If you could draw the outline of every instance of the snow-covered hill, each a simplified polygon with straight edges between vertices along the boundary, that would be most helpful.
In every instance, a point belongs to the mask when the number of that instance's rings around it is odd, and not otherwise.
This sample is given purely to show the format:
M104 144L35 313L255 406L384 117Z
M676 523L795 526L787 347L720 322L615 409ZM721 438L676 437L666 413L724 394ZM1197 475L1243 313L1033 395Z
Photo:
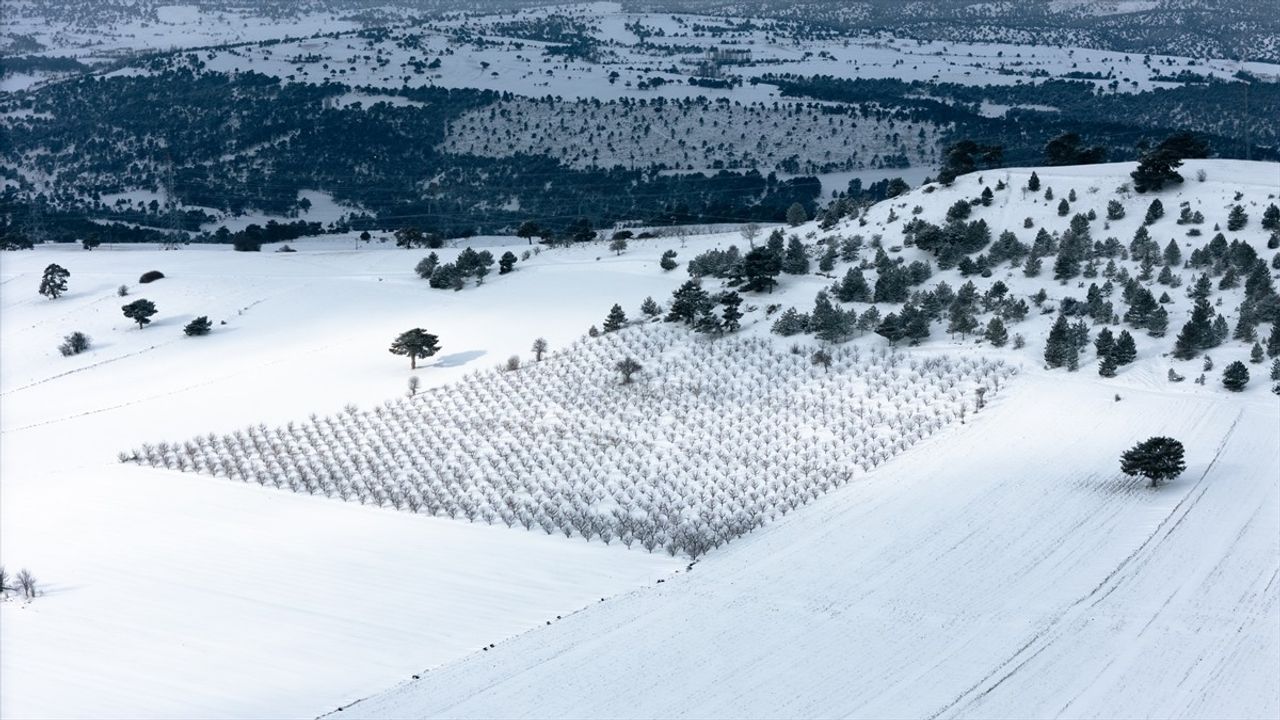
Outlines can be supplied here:
M184 473L116 463L118 451L150 443L337 414L346 402L369 409L404 394L409 364L385 350L397 333L418 325L440 335L444 350L419 374L424 392L528 351L538 335L562 352L619 302L634 319L647 295L665 303L689 275L657 266L664 249L675 249L682 264L704 250L747 242L732 233L636 240L619 256L597 243L545 251L462 292L431 290L412 270L425 253L337 236L291 242L297 253L234 253L228 248L54 247L0 254L0 556L9 571L29 566L47 590L34 601L0 603L0 716L293 716L318 714L422 674L424 679L350 708L373 716L497 714L557 715L1274 715L1279 707L1276 582L1280 409L1259 364L1245 392L1230 395L1218 384L1222 366L1249 356L1249 343L1232 340L1211 351L1217 366L1204 386L1165 381L1169 367L1194 378L1202 361L1164 358L1191 305L1185 291L1199 271L1177 268L1182 286L1169 289L1170 332L1160 339L1136 330L1139 358L1111 380L1098 378L1088 349L1077 373L1043 369L1043 338L1054 316L1036 314L1010 326L1028 345L998 349L934 326L929 341L905 354L999 359L1022 370L987 410L708 556L685 574L686 559L515 529L406 513ZM940 222L948 207L1004 180L1007 186L972 214L1028 243L1038 228L1060 233L1070 220L1040 193L1022 192L1031 168L962 176L952 188L919 189L824 231L811 222L794 230L816 256L819 239L866 235L858 261L872 261L875 234L889 256L922 261L924 250L898 245L906 218ZM1183 168L1187 183L1159 194L1167 214L1148 228L1161 247L1174 238L1185 254L1206 244L1233 204L1246 206L1250 223L1230 235L1271 261L1260 213L1280 190L1280 167L1261 163L1193 160ZM1153 196L1118 193L1132 164L1035 170L1060 199L1077 190L1072 212L1098 210L1092 236L1130 242ZM854 263L839 261L830 276L783 274L773 294L744 293L743 336L781 352L818 346L812 336L773 336L774 305L804 310ZM1189 470L1179 481L1155 491L1119 476L1116 455L1136 441L1163 432L1187 444ZM1052 256L1040 278L1001 263L988 278L937 271L922 287L973 280L981 294L999 279L1020 299L1044 288L1051 307L1092 280L1052 281ZM52 302L35 294L41 271L53 261L71 270L69 293ZM138 297L157 302L156 321L141 331L120 314L120 305ZM64 359L55 346L74 329L94 338L90 352ZM1173 221L1183 201L1207 218L1198 238ZM199 314L215 320L209 337L184 338L181 326ZM1213 290L1232 322L1242 289ZM884 349L885 339L867 332L845 347ZM1126 217L1103 225L1109 199L1122 201ZM142 286L137 276L154 268L168 277ZM499 256L506 240L485 240Z

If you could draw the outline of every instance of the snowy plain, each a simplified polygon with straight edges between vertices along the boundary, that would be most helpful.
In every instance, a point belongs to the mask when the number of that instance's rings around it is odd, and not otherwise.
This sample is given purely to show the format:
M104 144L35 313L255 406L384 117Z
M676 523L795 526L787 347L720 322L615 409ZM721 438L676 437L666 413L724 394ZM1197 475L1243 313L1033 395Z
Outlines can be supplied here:
M598 243L545 252L463 292L430 290L411 268L425 253L341 235L291 241L297 253L233 253L228 248L48 247L0 256L0 563L34 571L48 591L31 603L0 603L0 716L311 716L372 696L344 711L376 717L521 715L860 716L1274 716L1280 709L1277 539L1280 409L1260 366L1245 393L1164 380L1170 366L1193 378L1200 362L1162 358L1172 340L1138 337L1139 360L1111 381L1098 379L1087 357L1078 374L1040 369L1045 315L1009 328L1027 335L1027 348L998 350L939 332L918 352L1000 357L1023 370L990 408L800 510L716 551L685 573L686 558L370 507L212 478L116 463L116 453L142 442L301 420L355 403L364 409L404 393L409 363L385 351L394 334L417 324L441 335L443 351L418 373L428 390L520 354L541 334L560 351L618 302L633 316L646 295L664 301L688 274L657 268L663 249L676 249L682 263L701 250L746 242L733 233L636 241L620 256ZM1002 179L1011 186L974 214L1029 241L1022 219L1059 231L1067 223L1042 196L1019 191L1030 169L1003 169L962 177L954 187L897 198L830 232L883 234L889 247L915 204L935 223L952 203ZM1280 190L1280 166L1262 163L1191 161L1186 184L1160 194L1170 214L1150 229L1160 244L1185 232L1171 217L1184 200L1217 223L1239 191L1254 221L1238 236L1264 251L1256 217ZM1160 432L1187 443L1189 472L1156 492L1118 474L1120 450ZM1037 169L1059 196L1078 190L1077 210L1104 207L1133 165ZM808 308L830 278L787 275L776 293L747 300ZM52 261L70 269L70 294L51 302L35 294L41 270ZM1044 286L1053 298L1084 291L1000 269L996 276L1024 297ZM156 323L141 331L120 315L119 305L139 296L158 303ZM772 337L762 306L745 318L743 334L770 339L780 351L812 339ZM1127 216L1106 230L1128 241L1150 197L1127 196ZM63 359L54 347L72 329L95 338L88 354ZM198 314L215 320L208 338L184 338L180 327ZM1248 356L1247 345L1232 343L1212 352L1219 366ZM1169 322L1175 332L1190 305L1178 290ZM526 250L518 239L484 238L487 248ZM151 268L169 276L149 286L135 281ZM879 348L885 341L869 334L851 344ZM950 270L934 276L958 287L964 281ZM820 235L813 222L796 233Z

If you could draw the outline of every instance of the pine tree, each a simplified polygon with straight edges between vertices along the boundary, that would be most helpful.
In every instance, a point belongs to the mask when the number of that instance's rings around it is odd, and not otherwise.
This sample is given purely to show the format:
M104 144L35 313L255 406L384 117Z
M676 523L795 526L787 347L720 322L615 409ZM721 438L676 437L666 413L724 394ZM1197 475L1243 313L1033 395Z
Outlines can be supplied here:
M787 337L808 331L809 319L808 314L801 314L793 307L789 307L781 313L770 329L776 334Z
M1008 341L1008 335L1007 330L1003 322L998 318L992 318L987 325L984 335L985 339L995 347L999 348L1004 346Z
M721 302L724 306L722 314L724 332L734 333L741 328L740 321L743 316L740 307L742 300L741 296L735 292L729 292L722 297Z
M1273 360L1269 377L1274 381L1280 381L1280 357Z
M1121 219L1125 217L1125 209L1123 204L1118 201L1113 199L1108 201L1107 208L1107 219L1113 221Z
M810 314L810 326L818 340L832 343L841 342L848 334L849 328L846 314L831 303L826 291L819 291L816 296L814 309Z
M768 291L772 292L773 287L777 284L776 277L781 271L781 256L768 247L758 247L750 250L743 258L743 272L746 282L742 289L748 292Z
M1100 356L1098 370L1100 376L1107 378L1115 377L1117 370L1117 364L1114 358L1110 355L1105 354Z
M506 251L499 259L499 275L511 273L512 272L517 261L517 256L510 251Z
M122 306L123 315L131 320L138 323L140 329L151 322L150 318L157 312L155 304L149 300L143 299L139 299Z
M819 262L819 270L822 272L831 272L834 268L835 263L838 257L837 251L834 245L829 245Z
M1263 362L1265 355L1262 347L1259 343L1255 342L1252 346L1250 354L1250 363L1259 364Z
M1149 206L1144 218L1143 225L1151 225L1164 216L1164 210L1162 202L1158 198L1153 200Z
M1229 336L1230 332L1229 326L1224 316L1219 313L1215 318L1211 327L1212 337L1212 347L1215 347L1226 341Z
M781 269L784 273L796 275L808 274L809 270L809 262L806 250L799 237L793 235L789 238Z
M610 310L602 326L605 333L612 333L625 327L627 323L627 318L625 313L620 304L614 304Z
M1105 327L1097 334L1094 344L1096 355L1100 358L1110 355L1115 345L1115 339L1110 329Z
M1041 258L1035 255L1031 255L1026 259L1024 267L1024 275L1027 277L1035 277L1040 274L1042 266L1042 262Z
M1031 192L1035 192L1039 190L1041 186L1040 180L1037 174L1033 171L1025 188Z
M1111 351L1110 355L1115 361L1118 366L1122 366L1132 363L1136 358L1137 354L1135 341L1128 330L1121 330Z
M1273 324L1267 340L1266 351L1268 356L1273 358L1280 357L1280 320L1272 323Z
M1248 217L1243 207L1237 204L1231 210L1228 217L1227 227L1228 231L1238 231L1244 228L1247 223Z
M1058 205L1057 210L1058 215L1064 217L1070 213L1070 206L1068 200L1064 198L1060 201Z
M1163 307L1159 306L1149 316L1146 326L1148 330L1148 334L1153 337L1163 337L1167 331L1169 319L1168 311Z
M212 324L207 316L199 316L188 323L184 328L185 335L190 336L203 336L208 334L211 330Z
M1171 239L1165 248L1163 254L1163 258L1166 265L1172 267L1177 267L1181 265L1182 259L1182 254L1175 240Z
M47 266L43 273L39 288L39 294L54 300L67 291L67 279L70 275L69 271L55 263Z
M719 319L709 308L700 313L694 323L694 330L699 333L711 335L717 335L723 330Z
M650 296L643 301L641 307L641 312L646 315L651 317L655 317L661 313L661 308L655 300Z
M857 329L862 332L874 331L879 325L881 320L879 312L877 308L872 306L862 313L857 320Z
M900 318L900 322L905 337L909 340L911 345L917 345L930 336L930 319L927 313L911 302L904 305Z
M1176 338L1173 353L1174 357L1185 360L1193 357L1200 351L1214 346L1212 324L1210 318L1214 312L1205 299L1198 299L1193 308L1191 319L1185 324Z
M1184 449L1181 443L1168 437L1153 437L1140 443L1121 455L1121 468L1123 473L1130 476L1140 476L1148 478L1151 482L1151 487L1156 487L1160 482L1175 478L1185 471Z
M1228 390L1234 392L1239 392L1243 390L1247 384L1250 378L1248 370L1244 363L1239 361L1234 361L1228 365L1223 374L1222 384Z
M438 256L434 251L417 263L415 270L419 277L425 280L429 280L440 262Z
M809 217L803 205L798 202L794 202L786 211L786 221L791 227L796 227L808 221Z
M951 307L947 332L953 335L959 333L966 338L968 333L972 332L978 328L978 320L968 305L960 302L954 302Z
M710 309L711 301L706 291L702 289L696 280L689 280L673 293L673 299L666 318L668 322L680 321L692 326L699 316Z
M662 254L660 261L660 268L664 271L670 271L676 268L678 264L675 260L677 253L675 250L669 249Z
M897 314L891 312L886 315L881 323L876 330L877 334L887 339L891 344L895 345L907 335Z
M392 354L409 356L411 360L411 369L416 369L416 359L430 357L436 354L440 348L438 337L421 328L414 328L400 334L393 342L389 349Z
M834 290L836 298L842 302L868 302L871 298L871 291L860 268L850 267Z
M1271 203L1264 211L1262 216L1261 227L1265 230L1275 230L1280 229L1280 208L1275 203Z

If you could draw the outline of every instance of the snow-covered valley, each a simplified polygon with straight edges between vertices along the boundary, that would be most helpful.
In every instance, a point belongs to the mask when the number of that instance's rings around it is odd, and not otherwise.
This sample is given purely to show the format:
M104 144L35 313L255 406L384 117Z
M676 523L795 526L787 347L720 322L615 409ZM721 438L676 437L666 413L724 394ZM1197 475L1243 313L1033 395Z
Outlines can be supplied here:
M1168 381L1169 370L1194 379L1205 360L1169 357L1199 275L1213 274L1211 303L1234 326L1248 289L1228 262L1192 267L1189 257L1221 232L1269 265L1275 252L1260 222L1280 191L1280 168L1273 163L1188 160L1185 183L1143 196L1127 188L1134 164L987 170L913 191L831 224L783 228L815 264L858 234L862 243L827 271L781 274L773 292L743 292L741 330L719 338L643 317L641 302L651 296L666 309L700 253L750 245L739 231L634 239L615 252L599 241L543 250L460 291L432 289L413 269L428 252L340 233L289 241L298 252L234 252L227 246L47 246L0 256L0 563L37 574L44 594L0 603L0 715L7 717L301 717L343 709L340 716L709 717L1275 717L1280 703L1280 403L1249 341L1231 338L1214 347L1206 384ZM746 455L738 465L703 457L684 487L720 471L774 467L773 443L796 423L805 452L848 452L856 473L692 561L689 556L512 526L501 519L398 510L389 495L375 507L273 483L250 482L198 473L119 462L118 453L150 443L222 436L355 414L352 462L387 461L354 431L405 395L410 374L422 380L412 425L456 423L465 387L513 398L486 400L481 424L414 435L425 462L484 460L473 472L561 453L573 459L560 481L579 503L598 490L580 464L601 459L600 487L660 470L663 447L689 458L709 447ZM1002 259L984 274L937 268L913 290L974 282L982 324L1003 314L994 286L1036 309L1007 328L1027 344L995 346L978 331L948 332L945 315L917 347L862 330L831 346L805 330L784 338L770 331L789 306L809 314L817 295L856 268L875 286L888 264L934 263L935 253L905 242L906 218L939 222L963 198L995 237L1007 230L1029 245L1039 230L1061 238L1073 221L1057 207L1067 197L1100 246L1147 232L1161 249L1172 240L1186 260L1140 283L1167 296L1168 332L1158 337L1128 321L1118 275L1053 280L1053 255L1037 277ZM867 395L850 354L920 363L943 356L1018 370L975 414L971 387L932 399L888 383L874 387L896 412L922 400L952 417L911 444L846 444L859 430L840 393ZM1094 336L1104 325L1136 335L1136 358L1105 379L1088 343L1076 371L1045 368L1045 339L1060 307L1115 278L1114 319L1080 318ZM1150 435L1171 435L1186 445L1187 471L1159 489L1120 474L1119 453ZM502 413L548 405L519 384L546 380L564 413L576 387L588 422L535 416L502 426ZM414 371L386 346L412 326L440 335L442 350ZM651 395L632 407L615 396L614 356L630 352L644 365L635 386ZM35 293L49 263L70 270L68 292L53 301ZM774 372L780 379L756 406L715 383L758 382ZM700 443L696 432L717 433L717 415L734 429L771 435L756 448L739 436ZM583 337L617 302L632 322L617 334ZM1222 388L1222 368L1242 361L1253 377L1240 393ZM160 310L141 330L119 308L141 297ZM532 248L519 238L479 238L475 247L520 255ZM57 343L75 329L93 338L88 351L62 358ZM845 312L901 312L902 302L836 301ZM1110 258L1120 271L1138 277L1149 249ZM207 337L184 337L182 326L202 314L214 321ZM653 416L664 401L683 408L690 425ZM529 352L536 337L549 341L549 375ZM436 251L440 263L457 263L466 240ZM592 454L607 434L637 444ZM1226 230L1234 205L1249 215L1242 228ZM829 370L810 359L823 346L835 356ZM1167 214L1146 222L1152 197L1161 198ZM676 251L677 269L661 269L663 252ZM1176 222L1183 203L1201 222ZM494 370L516 354L524 369ZM697 407L730 397L736 409ZM807 402L770 414L766 403ZM727 354L722 374L705 366ZM1024 190L1034 169L1041 190ZM1110 199L1125 211L1107 220ZM149 269L166 277L140 285Z

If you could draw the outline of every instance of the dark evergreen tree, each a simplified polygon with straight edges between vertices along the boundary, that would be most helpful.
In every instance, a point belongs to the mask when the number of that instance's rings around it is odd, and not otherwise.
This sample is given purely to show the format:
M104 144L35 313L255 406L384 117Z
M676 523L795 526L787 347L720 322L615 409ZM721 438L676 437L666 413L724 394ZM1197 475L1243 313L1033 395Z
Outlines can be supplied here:
M1250 359L1250 363L1259 364L1263 362L1265 355L1262 346L1256 342L1251 346Z
M1268 337L1266 348L1267 355L1273 358L1280 357L1280 322L1274 322Z
M1124 474L1131 476L1140 476L1149 479L1153 488L1161 482L1173 479L1185 471L1184 449L1181 443L1171 438L1157 436L1141 442L1121 455L1121 469Z
M722 327L719 318L708 308L700 313L694 323L693 328L695 332L711 335L717 335L721 333Z
M725 306L722 312L723 327L724 331L730 333L738 331L741 328L740 321L743 315L740 309L742 298L737 292L727 292L721 299L721 304Z
M909 302L903 306L899 320L905 337L909 340L911 345L917 345L930 336L930 319L927 313L913 303Z
M1115 344L1110 353L1118 366L1126 365L1131 363L1135 360L1137 355L1136 344L1132 336L1128 331L1122 329L1116 340Z
M685 283L673 293L673 299L665 320L669 322L680 321L692 326L699 316L711 309L712 303L706 291L702 289L696 280L690 280Z
M414 328L400 334L393 342L389 349L392 354L411 357L411 369L416 369L416 359L430 357L436 354L440 348L438 337L421 328Z
M953 335L959 332L965 339L969 333L975 331L978 327L978 321L971 307L956 301L951 307L947 332Z
M54 300L67 291L67 280L71 274L66 269L55 263L51 263L44 270L39 287L39 294Z
M1270 203L1264 211L1262 215L1261 227L1266 230L1275 230L1280 229L1280 208L1274 203Z
M157 308L153 302L145 299L138 299L121 307L124 315L131 320L138 323L140 329L151 322L151 317L157 313Z
M1244 228L1247 223L1248 217L1244 209L1241 205L1237 204L1232 209L1229 214L1227 224L1228 231L1238 231Z
M782 336L787 337L807 331L809 326L809 318L807 314L801 314L792 306L782 312L771 328L772 332Z
M675 269L678 265L675 259L677 256L677 252L672 249L667 249L662 255L660 261L660 268L664 271L670 271Z
M806 250L799 237L792 235L788 241L786 251L782 261L781 271L785 273L796 275L808 274L809 270L809 262Z
M79 331L75 331L64 337L64 341L59 346L60 353L64 356L72 356L88 350L91 344L91 339L84 333Z
M998 318L992 318L987 325L984 335L985 339L995 347L999 348L1005 346L1008 341L1008 335L1007 330L1003 322Z
M1078 357L1076 346L1072 341L1070 326L1065 315L1059 315L1051 329L1047 339L1044 355L1045 363L1051 368L1055 368L1070 364L1073 358Z
M506 251L499 259L499 275L507 274L513 271L514 267L517 262L517 256L510 251Z
M207 316L199 316L187 324L184 328L185 335L190 336L203 336L208 334L211 330L212 324Z
M1125 209L1123 204L1118 201L1113 199L1108 201L1107 208L1107 219L1113 221L1121 219L1125 217Z
M873 295L873 301L879 303L883 302L890 303L904 302L907 298L910 290L909 278L905 270L897 264L890 263L883 266L879 271Z
M1181 330L1176 338L1173 353L1174 357L1183 360L1193 358L1200 351L1214 346L1212 320L1213 310L1206 300L1198 299L1195 303L1191 317Z
M1148 208L1144 218L1144 225L1151 225L1164 216L1164 210L1162 202L1157 198L1152 201Z
M774 253L769 247L757 247L750 250L743 258L743 272L746 282L742 289L747 292L772 291L773 287L777 284L776 277L781 271L781 256Z
M900 341L906 337L906 332L897 314L891 312L886 315L881 323L876 330L877 334L887 339L891 344L895 345Z
M1099 355L1099 360L1098 371L1100 376L1107 378L1115 377L1117 370L1117 364L1114 358L1110 355Z
M1235 361L1228 365L1224 371L1222 381L1224 387L1228 390L1234 392L1242 392L1250 379L1250 375L1246 366L1243 362Z
M1024 275L1027 277L1036 277L1040 274L1042 266L1042 259L1038 256L1033 254L1026 259L1024 267Z
M832 304L826 291L817 292L814 309L810 314L810 328L818 339L826 342L835 343L843 341L848 335L851 329L847 314Z
M610 310L602 326L605 333L612 333L625 327L627 323L627 317L620 304L614 304Z
M1182 261L1182 254L1175 240L1171 239L1165 248L1163 254L1163 258L1166 266L1173 267L1177 267L1181 265Z
M786 221L791 227L796 227L808 221L809 217L807 212L802 204L795 202L786 210Z
M1114 336L1109 328L1104 327L1098 334L1094 342L1095 352L1099 358L1109 356L1112 352L1116 342Z
M1148 330L1148 334L1153 337L1163 337L1167 331L1169 319L1168 313L1164 307L1160 306L1153 311L1148 319L1146 326Z
M1062 217L1064 217L1070 213L1070 205L1067 199L1063 198L1059 203L1057 209L1057 214Z
M1148 191L1159 191L1167 184L1180 184L1184 179L1176 170L1183 163L1174 153L1164 149L1157 148L1142 155L1138 168L1131 173L1134 190L1139 193L1144 193Z
M1030 176L1027 184L1026 189L1032 192L1038 192L1041 186L1040 180L1037 174L1033 171Z
M842 302L869 302L871 298L871 292L861 269L852 266L846 272L842 280L836 284L834 291L836 298Z
M415 271L423 280L430 279L439 263L438 255L433 251L426 257L419 261L415 267Z
M655 300L651 297L646 297L641 306L641 312L646 315L651 317L655 317L661 313L661 308Z

